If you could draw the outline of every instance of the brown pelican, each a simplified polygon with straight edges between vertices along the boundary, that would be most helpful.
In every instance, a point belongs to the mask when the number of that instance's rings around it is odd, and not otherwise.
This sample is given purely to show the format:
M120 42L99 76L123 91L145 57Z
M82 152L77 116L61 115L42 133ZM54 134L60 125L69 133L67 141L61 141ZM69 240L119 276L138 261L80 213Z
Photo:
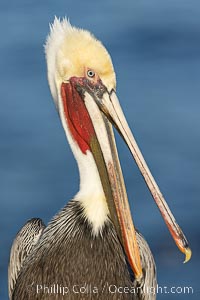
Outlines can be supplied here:
M155 289L156 283L156 276L154 260L150 250L144 239L134 228L119 160L112 127L114 125L128 146L178 247L186 256L186 261L190 259L191 252L186 239L171 212L149 170L129 128L115 93L116 85L115 74L110 56L102 44L88 31L72 27L66 19L61 20L55 19L45 46L49 84L52 95L68 140L78 164L80 176L80 190L73 199L62 210L58 212L45 229L41 221L34 219L26 224L19 232L12 246L9 269L9 283L10 299L20 300L35 299L139 299L155 299L156 295L144 291L144 286ZM31 223L38 223L35 227Z

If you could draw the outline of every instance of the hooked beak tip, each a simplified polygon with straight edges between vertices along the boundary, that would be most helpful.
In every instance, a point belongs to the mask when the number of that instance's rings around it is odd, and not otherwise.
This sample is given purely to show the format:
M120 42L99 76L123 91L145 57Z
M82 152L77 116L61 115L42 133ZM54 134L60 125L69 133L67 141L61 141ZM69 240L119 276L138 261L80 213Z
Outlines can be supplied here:
M189 247L185 248L184 254L185 252L185 258L184 263L186 263L191 259L192 253L191 249Z

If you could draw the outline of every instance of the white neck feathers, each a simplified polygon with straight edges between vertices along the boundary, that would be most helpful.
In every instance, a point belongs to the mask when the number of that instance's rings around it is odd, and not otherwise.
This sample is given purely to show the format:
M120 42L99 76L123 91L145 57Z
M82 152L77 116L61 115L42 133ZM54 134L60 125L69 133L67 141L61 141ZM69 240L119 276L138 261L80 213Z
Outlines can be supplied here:
M92 154L89 150L84 155L82 152L76 142L72 137L65 118L64 112L61 108L60 112L60 116L67 138L72 150L78 164L79 171L80 177L80 188L79 192L75 195L75 200L79 201L83 207L85 216L89 222L92 226L93 234L98 235L101 231L105 223L108 219L109 212L100 178L98 170ZM60 107L62 99L60 97L58 106Z

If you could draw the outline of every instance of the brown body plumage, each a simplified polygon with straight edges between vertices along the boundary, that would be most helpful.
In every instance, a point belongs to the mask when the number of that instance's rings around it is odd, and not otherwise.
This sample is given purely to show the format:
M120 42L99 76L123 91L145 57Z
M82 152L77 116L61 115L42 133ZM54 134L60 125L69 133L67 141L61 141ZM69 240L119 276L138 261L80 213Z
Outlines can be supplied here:
M83 215L83 210L77 201L70 201L68 205L50 222L39 241L26 260L16 284L12 299L43 300L55 299L56 300L68 299L72 300L79 299L111 299L115 300L146 299L155 299L155 295L143 294L143 285L152 289L156 287L156 276L154 260L149 248L143 237L137 232L137 238L142 255L142 265L145 272L145 277L141 283L136 282L131 273L121 244L118 238L114 227L111 221L107 222L99 236L94 237L90 226ZM122 288L129 292L127 293L122 292ZM63 290L67 293L62 295Z

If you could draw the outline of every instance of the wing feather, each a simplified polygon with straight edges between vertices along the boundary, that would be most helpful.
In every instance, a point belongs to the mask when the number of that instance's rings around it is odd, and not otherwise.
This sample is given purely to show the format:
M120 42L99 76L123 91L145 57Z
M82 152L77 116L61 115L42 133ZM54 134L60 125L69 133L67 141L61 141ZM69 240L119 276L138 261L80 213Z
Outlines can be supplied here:
M9 298L11 299L14 288L21 269L25 260L29 255L32 251L34 247L37 243L41 236L45 227L45 226L41 219L37 218L33 218L29 220L26 223L17 234L16 237L13 242L10 253L10 258L8 270L8 280Z

